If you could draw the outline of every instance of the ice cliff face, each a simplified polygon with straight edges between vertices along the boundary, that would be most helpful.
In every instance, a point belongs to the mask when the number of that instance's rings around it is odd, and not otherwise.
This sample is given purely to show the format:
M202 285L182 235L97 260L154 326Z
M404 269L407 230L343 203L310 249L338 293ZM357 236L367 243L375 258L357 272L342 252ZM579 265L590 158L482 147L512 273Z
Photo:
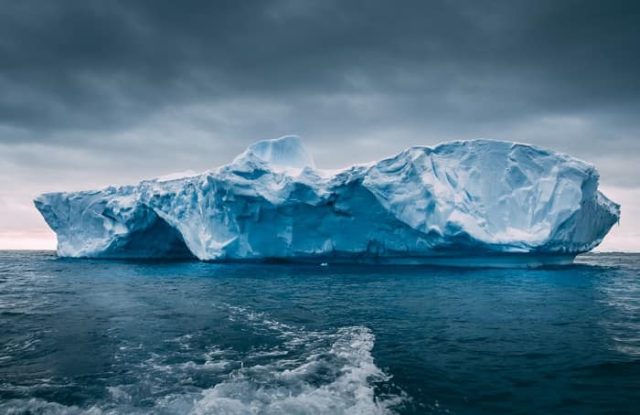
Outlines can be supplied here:
M112 187L96 191L43 194L34 202L58 238L59 256L118 258L196 257L204 261L284 259L323 261L417 263L490 264L496 262L534 264L570 262L576 254L595 248L619 217L619 206L598 191L598 174L593 166L569 156L521 144L489 140L456 141L433 147L412 147L391 158L367 165L359 165L336 171L319 170L296 136L256 142L230 164L200 175L144 181L134 186Z

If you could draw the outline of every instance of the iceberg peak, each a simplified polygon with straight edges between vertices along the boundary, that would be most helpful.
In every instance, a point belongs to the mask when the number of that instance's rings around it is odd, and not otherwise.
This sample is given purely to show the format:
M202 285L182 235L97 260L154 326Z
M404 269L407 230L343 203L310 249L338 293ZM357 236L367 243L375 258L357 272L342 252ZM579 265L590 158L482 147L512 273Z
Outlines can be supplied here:
M302 140L297 136L293 135L289 135L274 139L267 139L259 141L251 145L233 161L233 164L241 164L246 160L257 159L275 168L285 168L302 169L306 167L315 168L315 164L313 158L303 145Z

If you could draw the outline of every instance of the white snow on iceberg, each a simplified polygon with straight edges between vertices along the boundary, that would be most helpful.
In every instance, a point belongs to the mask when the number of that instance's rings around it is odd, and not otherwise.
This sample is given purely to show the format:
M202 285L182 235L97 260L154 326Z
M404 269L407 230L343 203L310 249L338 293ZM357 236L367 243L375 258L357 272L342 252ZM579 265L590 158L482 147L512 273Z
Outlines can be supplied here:
M207 261L260 260L287 260L329 262L423 263L458 265L532 265L568 263L578 254L595 248L619 218L620 207L597 190L599 176L594 166L569 156L522 144L491 140L454 141L433 147L413 147L382 161L331 171L319 170L298 137L289 136L255 143L231 163L200 175L180 175L145 181L133 186L113 187L95 191L42 194L34 202L58 238L58 255L69 257L130 258L196 257Z

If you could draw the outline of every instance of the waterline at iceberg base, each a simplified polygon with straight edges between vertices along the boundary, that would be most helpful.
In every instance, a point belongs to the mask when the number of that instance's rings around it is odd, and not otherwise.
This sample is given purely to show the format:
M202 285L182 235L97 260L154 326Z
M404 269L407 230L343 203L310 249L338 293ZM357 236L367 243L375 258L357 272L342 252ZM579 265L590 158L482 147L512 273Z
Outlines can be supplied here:
M318 169L298 137L290 136L255 143L228 165L197 175L146 180L134 185L79 192L42 194L34 203L58 237L58 255L65 257L123 258L196 258L207 261L290 261L493 266L530 266L571 263L576 255L595 248L619 218L621 208L598 191L599 174L592 165L567 155L519 143L481 139L445 143L435 147L413 146L388 159L337 170Z

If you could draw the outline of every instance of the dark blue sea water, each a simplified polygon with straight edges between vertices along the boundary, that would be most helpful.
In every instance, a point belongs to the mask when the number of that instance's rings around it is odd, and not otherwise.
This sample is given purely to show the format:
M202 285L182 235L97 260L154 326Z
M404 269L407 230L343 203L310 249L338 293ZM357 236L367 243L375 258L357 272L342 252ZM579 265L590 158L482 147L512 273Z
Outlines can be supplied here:
M411 267L252 265L220 265L196 262L144 262L59 259L49 252L0 252L0 413L190 413L237 414L306 413L349 414L397 413L526 414L556 413L571 414L640 413L640 255L598 254L581 257L576 266L531 270L466 269Z

